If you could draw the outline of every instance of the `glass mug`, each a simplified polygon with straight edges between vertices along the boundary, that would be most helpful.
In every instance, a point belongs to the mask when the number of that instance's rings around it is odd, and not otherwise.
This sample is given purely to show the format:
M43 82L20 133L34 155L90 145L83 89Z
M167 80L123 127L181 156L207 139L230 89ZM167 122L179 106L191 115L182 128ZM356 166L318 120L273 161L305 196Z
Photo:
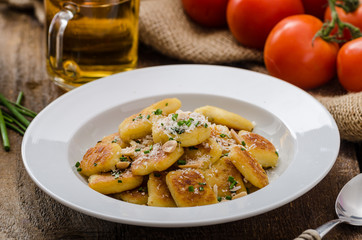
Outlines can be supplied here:
M130 70L136 68L138 57L138 26L139 0L45 0L47 36L47 71L53 81L65 90L70 90L83 84L115 73Z

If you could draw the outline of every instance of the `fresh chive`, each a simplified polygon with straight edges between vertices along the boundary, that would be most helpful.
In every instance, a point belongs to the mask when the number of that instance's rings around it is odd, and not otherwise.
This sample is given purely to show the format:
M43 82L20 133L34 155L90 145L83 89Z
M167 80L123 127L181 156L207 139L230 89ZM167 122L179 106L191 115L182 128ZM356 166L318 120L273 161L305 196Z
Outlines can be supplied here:
M224 153L224 155L223 153L221 157L224 157L229 155L229 153Z
M82 171L82 168L78 167L80 168L77 168L78 173L79 172Z
M22 91L20 91L18 95L17 99L15 103L18 105L20 105L23 98L23 94L24 95Z
M222 197L218 196L217 199L219 203L222 199Z
M161 115L162 114L162 110L160 109L158 109L152 113L156 114L154 115Z
M245 151L245 148L241 147L240 149L243 151Z
M118 183L122 183L122 180L118 179Z
M0 95L0 101L4 104L6 108L8 108L11 113L23 124L27 127L29 126L30 122L22 115L19 112L13 105L9 103L5 97L1 94Z
M176 113L172 115L172 119L173 121L177 121L178 115L177 113Z
M200 121L197 121L195 125L196 128L200 123Z
M158 172L154 172L154 176L156 177L160 177L162 175Z
M150 117L150 115L147 115L146 118L149 119Z
M11 115L6 112L3 112L3 116L8 118L10 119L18 126L24 131L26 131L26 127Z
M25 133L25 132L16 126L8 122L5 122L7 127L17 132L22 135L26 134Z
M204 187L199 187L200 192L201 191L204 191Z
M208 126L207 122L206 124L205 122L204 127L207 128Z
M186 165L186 160L177 160L177 164L180 165Z
M168 106L168 103L166 103L165 106Z
M222 134L220 134L220 137L223 138L227 136L228 135Z
M194 192L194 186L189 186L188 189L189 192Z
M146 154L151 153L149 152L151 151L147 150L143 152Z
M80 166L80 162L76 162L75 167L79 168L78 167Z
M230 200L232 200L232 197L229 195L228 194L225 198L225 199Z
M135 152L137 152L141 151L140 147L139 149L138 147L136 150L135 148Z
M94 166L97 166L97 163L94 163Z
M200 182L197 184L202 185L206 185L206 183Z
M245 146L246 146L246 145L245 141L242 141L242 145Z
M198 150L198 148L194 146L192 146L187 148L190 150Z
M279 157L279 153L276 151L275 150L275 154Z
M121 158L120 156L120 160L123 161L121 162L128 161L128 158L123 156Z
M5 151L9 151L10 149L10 144L7 132L6 125L1 109L0 110L0 130L3 142L3 144Z

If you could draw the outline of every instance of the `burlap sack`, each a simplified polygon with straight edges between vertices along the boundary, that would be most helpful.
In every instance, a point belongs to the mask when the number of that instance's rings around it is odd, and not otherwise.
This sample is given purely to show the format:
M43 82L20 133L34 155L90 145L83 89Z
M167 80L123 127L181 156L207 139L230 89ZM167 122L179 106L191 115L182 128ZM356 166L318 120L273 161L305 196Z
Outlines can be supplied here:
M192 22L184 13L182 7L181 0L141 0L140 11L140 21L139 25L140 33L140 41L145 44L150 46L165 55L184 61L196 63L206 63L210 64L214 63L232 63L237 62L242 63L241 67L268 74L263 64L262 52L244 47L237 43L233 37L227 29L212 29L204 28ZM358 93L348 93L343 90L335 79L335 83L329 84L319 89L308 91L321 102L333 116L337 123L342 139L353 141L362 141L362 92ZM0 2L7 2L15 7L25 8L34 7L36 16L42 23L44 20L44 11L42 7L41 0L0 0Z
M260 72L268 73L263 65L262 52L244 47L237 43L227 29L209 29L201 27L190 20L185 14L182 8L181 0L141 0L140 19L140 41L152 47L165 55L182 60L198 63L226 63L242 61L244 67ZM342 138L351 141L362 141L362 92L358 93L346 93L341 87L336 80L338 86L334 84L334 87L326 86L324 88L315 90L309 92L319 100L329 111L336 121Z

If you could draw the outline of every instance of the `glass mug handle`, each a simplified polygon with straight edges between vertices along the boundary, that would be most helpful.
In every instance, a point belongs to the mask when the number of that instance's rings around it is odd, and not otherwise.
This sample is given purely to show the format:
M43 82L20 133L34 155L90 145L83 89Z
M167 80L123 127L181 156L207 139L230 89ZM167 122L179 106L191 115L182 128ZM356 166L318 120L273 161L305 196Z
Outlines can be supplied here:
M50 64L53 69L57 71L61 70L64 71L63 66L63 38L65 30L69 20L73 19L77 11L77 6L72 3L65 3L62 8L53 18L50 24L48 32L48 52L47 56ZM52 61L51 56L53 56L55 61L56 62Z

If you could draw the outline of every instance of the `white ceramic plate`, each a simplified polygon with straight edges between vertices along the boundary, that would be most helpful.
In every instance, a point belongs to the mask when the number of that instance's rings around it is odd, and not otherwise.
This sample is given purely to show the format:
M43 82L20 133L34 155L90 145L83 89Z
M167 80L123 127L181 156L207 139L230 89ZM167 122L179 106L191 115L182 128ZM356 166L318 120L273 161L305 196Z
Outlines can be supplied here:
M25 134L22 145L22 155L24 164L33 181L44 191L62 204L86 214L107 220L122 223L147 226L166 227L174 227L197 226L215 224L242 219L264 213L290 202L305 193L317 184L329 171L333 165L338 154L340 141L338 129L333 119L323 106L307 93L285 82L269 76L236 68L204 65L173 65L147 68L118 74L101 79L66 93L50 104L34 119ZM178 97L183 103L182 110L190 110L207 104L216 106L238 113L256 123L255 131L273 142L279 151L280 165L269 173L271 183L266 187L254 193L239 199L212 205L188 208L164 208L135 205L110 198L89 188L74 166L76 162L81 160L85 151L103 137L117 131L119 123L126 117L137 112L147 106L166 97Z

